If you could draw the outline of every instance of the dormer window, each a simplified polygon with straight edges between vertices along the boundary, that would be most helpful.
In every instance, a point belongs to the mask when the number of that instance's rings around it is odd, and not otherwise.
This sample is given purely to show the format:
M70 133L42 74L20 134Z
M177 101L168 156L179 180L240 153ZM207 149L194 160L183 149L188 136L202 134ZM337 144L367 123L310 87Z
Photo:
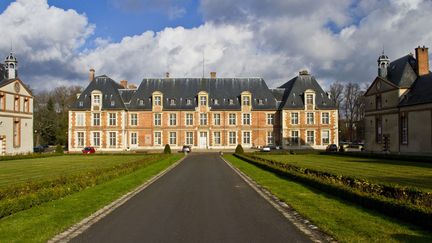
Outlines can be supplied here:
M140 100L139 103L139 105L143 106L144 104L144 100Z
M186 105L191 105L191 99L186 99Z
M101 101L101 97L98 93L98 95L94 95L93 98L93 105L100 105Z
M229 105L233 105L234 103L233 99L228 99Z
M170 99L170 105L172 106L176 105L175 99Z
M263 100L262 99L258 99L257 101L258 105L263 105Z
M309 105L313 105L314 101L313 103L313 94L306 94L306 104Z
M111 101L111 106L115 106L115 101Z
M213 101L214 105L219 105L219 103L218 99L214 99L214 103Z
M207 104L207 97L205 96L200 96L200 105L202 106L206 106Z
M161 96L155 96L154 99L154 105L156 106L160 106L161 104Z
M242 100L242 105L247 106L251 105L250 104L250 97L248 96L244 96Z
M312 111L315 107L315 91L310 89L309 89L305 91L304 96L304 100L305 108L308 109L312 109Z
M198 102L199 106L203 106L207 107L208 105L208 101L209 101L208 97L208 93L204 91L200 91L198 94Z
M251 105L252 96L250 92L248 91L244 91L241 93L240 102L241 100L241 105L244 107L250 107Z
M80 107L83 107L83 101L80 101L79 104Z

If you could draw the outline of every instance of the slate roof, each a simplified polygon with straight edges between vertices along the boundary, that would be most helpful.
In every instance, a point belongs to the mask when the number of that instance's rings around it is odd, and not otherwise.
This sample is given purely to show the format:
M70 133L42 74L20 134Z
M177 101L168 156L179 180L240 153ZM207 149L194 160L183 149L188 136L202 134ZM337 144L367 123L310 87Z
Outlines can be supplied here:
M417 104L432 103L432 74L430 71L429 74L421 76L414 82L411 88L401 101L399 105L400 106L416 105Z
M387 72L388 74L386 79L397 86L403 88L407 88L411 86L417 77L415 70L417 63L416 59L410 54L397 59L389 64Z
M91 105L91 92L95 90L101 91L103 95L102 100L102 109L114 109L112 110L121 109L127 109L119 93L119 89L124 88L106 75L101 76L97 76L94 80L90 82L86 89L82 92L77 100L71 107L72 109L79 110L86 110L90 109Z
M277 99L281 101L279 108L282 109L304 109L304 92L309 89L315 91L315 106L319 109L337 109L333 103L330 99L327 94L321 87L316 80L314 76L307 74L302 74L296 77L295 77L284 84L277 89L272 92L279 98Z
M129 107L130 109L151 110L151 99L153 91L160 91L163 95L163 108L166 110L194 110L198 101L196 96L201 91L206 91L209 95L209 105L212 110L240 110L240 96L243 91L248 91L252 93L252 109L257 110L267 110L276 109L276 101L265 82L262 78L217 78L213 79L207 78L170 78L166 79L144 79L141 83L132 99ZM175 99L175 105L170 105L170 99ZM234 104L229 104L231 99ZM263 104L258 104L260 99ZM190 104L187 103L189 99Z

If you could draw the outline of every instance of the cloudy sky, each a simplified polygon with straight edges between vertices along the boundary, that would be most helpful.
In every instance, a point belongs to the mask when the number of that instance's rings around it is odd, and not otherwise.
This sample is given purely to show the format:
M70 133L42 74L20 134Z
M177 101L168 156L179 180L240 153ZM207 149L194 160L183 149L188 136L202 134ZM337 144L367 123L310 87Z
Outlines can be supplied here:
M34 89L41 90L64 84L86 85L89 68L95 68L97 75L106 74L116 80L126 79L137 84L144 77L162 77L167 70L174 77L202 77L204 56L206 77L210 71L216 71L219 77L263 77L270 87L276 87L294 76L302 69L307 69L325 86L336 80L347 82L370 82L376 75L376 60L383 48L391 60L414 51L415 46L422 45L432 47L432 0L243 0L239 1L225 0L102 0L98 1L80 0L0 0L0 55L6 56L12 47L19 61L20 77Z

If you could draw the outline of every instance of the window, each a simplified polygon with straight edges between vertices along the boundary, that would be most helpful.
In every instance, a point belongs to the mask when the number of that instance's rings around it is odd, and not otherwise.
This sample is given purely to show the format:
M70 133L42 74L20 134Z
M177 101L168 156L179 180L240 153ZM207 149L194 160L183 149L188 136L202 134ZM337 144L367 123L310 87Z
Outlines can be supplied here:
M220 124L220 117L221 117L219 113L217 113L213 115L214 121L213 119L214 125L215 125L219 126Z
M314 113L310 112L308 112L307 115L307 124L314 124Z
M176 104L175 99L170 99L170 105L173 106Z
M176 137L177 133L175 132L170 132L169 135L169 144L174 145L178 144L177 143L177 135Z
M161 126L161 114L159 113L155 113L154 116L154 125L157 126Z
M291 131L291 144L294 145L298 145L299 143L299 131Z
M21 124L20 119L16 118L14 118L13 129L13 146L16 147L20 147L21 143Z
M115 106L115 101L111 101L111 106Z
M322 115L322 124L329 124L329 113L327 112L323 112Z
M274 132L270 131L268 132L267 133L267 145L273 145L274 143Z
M115 147L116 145L116 132L109 132L109 146L111 147Z
M382 107L382 102L381 95L377 95L376 98L376 109L381 109Z
M162 145L162 136L161 132L154 132L154 145Z
M263 100L262 99L258 99L258 101L257 99L258 105L263 105Z
M193 143L193 132L186 132L186 139L185 144L188 145L192 145Z
M203 106L207 106L207 97L203 95L201 96L200 97L200 105Z
M248 114L243 114L243 125L250 125L251 123L251 114L247 113Z
M93 103L92 101L93 105L100 105L101 103L101 99L100 95L93 95Z
M314 131L307 131L307 144L312 145L313 145L315 140L314 137Z
M207 114L205 113L201 113L200 116L200 125L207 125Z
M306 104L309 105L313 105L314 104L313 99L313 94L306 94Z
M236 144L237 140L236 142L236 132L229 132L229 144Z
M93 126L100 126L100 113L93 113L93 120L92 118L93 122Z
M376 118L376 141L377 143L381 143L382 141L382 122L381 118Z
M93 132L93 146L98 147L100 146L100 132Z
M77 146L80 147L84 147L84 132L77 132Z
M22 111L26 112L29 112L29 102L28 98L25 98L24 101L24 106L23 104L24 108L23 106L24 110Z
M330 134L329 130L325 130L321 132L322 144L325 145L326 145L330 143Z
M133 132L129 135L131 135L130 138L130 144L133 145L137 145L138 143L138 137L136 132Z
M137 114L131 114L130 117L130 125L133 126L137 126L138 124L138 119Z
M186 99L186 105L191 105L191 99Z
M251 133L249 132L243 132L243 144L250 144L251 142Z
M5 97L4 93L0 93L0 109L3 110L5 109Z
M298 124L299 122L299 113L295 112L292 112L291 115L291 124Z
M76 116L76 126L85 126L85 114L83 113L77 113Z
M267 114L267 125L274 125L274 114Z
M144 105L144 100L139 100L139 105L142 106Z
M161 106L161 100L162 100L161 96L154 96L154 100L153 105L156 106Z
M243 96L242 99L242 105L246 106L250 106L250 97L248 96Z
M233 99L228 99L229 103L229 105L233 105L234 103Z
M214 99L213 103L215 104L213 105L219 105L219 103L218 99Z
M236 125L236 114L234 113L230 113L229 116L229 125Z
M109 126L116 126L116 113L109 113Z
M171 126L175 126L177 125L176 118L176 114L174 113L170 113L169 116L169 125Z
M401 117L401 143L405 145L408 144L408 117L404 115L402 116Z
M189 126L193 125L193 114L189 113L187 113L186 116L186 125Z
M14 102L14 111L19 111L19 107L20 109L19 104L20 99L19 96L16 96Z
M220 145L221 143L221 132L214 132L214 144L216 145Z

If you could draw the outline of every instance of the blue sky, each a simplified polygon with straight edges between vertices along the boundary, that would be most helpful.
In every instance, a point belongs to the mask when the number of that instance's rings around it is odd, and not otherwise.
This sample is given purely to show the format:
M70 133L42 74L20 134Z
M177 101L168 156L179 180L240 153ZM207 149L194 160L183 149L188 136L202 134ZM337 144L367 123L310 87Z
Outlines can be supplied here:
M367 84L376 76L377 70L376 60L383 47L392 61L413 51L419 45L432 47L432 31L429 27L432 0L266 0L105 0L1 0L0 5L0 27L2 34L0 41L0 55L7 56L11 41L20 65L19 76L36 89L46 89L53 86L66 85L86 85L89 68L96 68L96 74L105 74L116 80L126 79L137 85L143 77L162 77L167 71L174 77L200 77L202 73L202 57L205 52L205 75L216 70L218 77L263 77L270 87L277 87L298 74L300 70L308 69L325 87L335 81Z

